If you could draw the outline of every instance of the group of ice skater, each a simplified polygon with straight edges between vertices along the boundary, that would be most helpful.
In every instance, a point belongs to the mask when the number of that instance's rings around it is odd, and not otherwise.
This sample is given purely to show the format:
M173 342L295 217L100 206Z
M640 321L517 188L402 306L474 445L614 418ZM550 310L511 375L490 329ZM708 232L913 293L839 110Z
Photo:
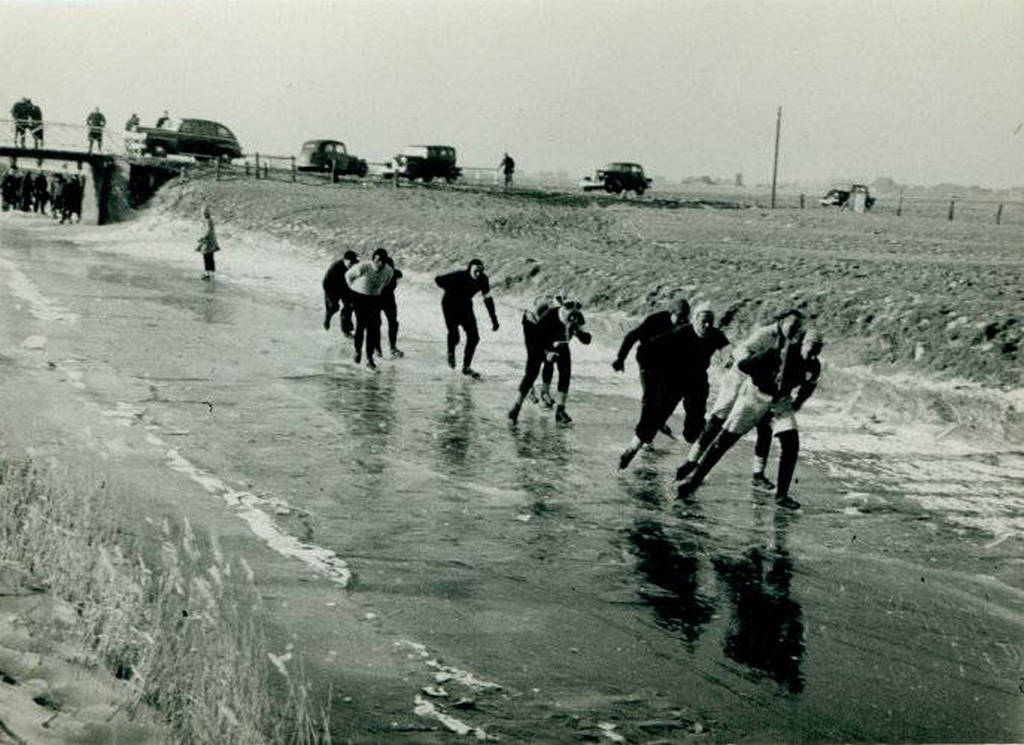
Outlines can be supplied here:
M708 370L713 354L729 345L729 339L714 325L715 315L708 304L698 304L691 313L686 299L676 297L670 309L648 316L641 324L626 334L612 368L621 372L630 349L636 343L642 390L641 411L633 438L620 456L619 469L626 469L640 448L650 444L659 432L672 437L667 421L681 402L685 408L683 439L691 445L685 461L676 470L677 497L688 500L723 455L746 433L757 427L752 487L773 492L779 506L794 510L801 506L789 493L799 452L799 438L795 414L815 390L821 371L819 356L824 343L817 331L808 331L802 311L789 309L755 330L731 352L710 414L705 418L709 389ZM780 456L776 485L767 480L765 469L773 435L779 440Z
M710 413L706 410L710 390L708 372L713 356L731 344L715 323L715 312L704 301L692 308L682 295L674 297L668 309L651 314L625 335L611 368L620 373L634 345L642 390L640 412L633 437L619 457L619 469L627 468L637 453L660 433L675 438L667 422L681 403L684 411L682 438L691 448L676 473L677 497L688 500L717 462L748 431L757 428L752 487L774 492L777 505L792 510L801 506L789 495L799 451L799 438L795 414L814 391L821 371L819 356L824 342L816 331L808 331L802 311L787 309L733 348ZM325 299L324 329L329 329L333 315L340 312L342 333L354 339L354 361L376 369L375 357L381 356L381 314L387 319L391 357L404 356L397 346L398 323L395 290L401 274L386 250L378 247L367 262L350 250L328 268L322 283ZM507 417L515 424L527 398L555 410L555 420L562 425L573 421L566 410L571 374L571 340L589 345L581 303L560 293L538 298L521 316L526 354L525 370ZM482 260L473 258L465 268L438 275L434 281L443 291L441 307L447 331L447 364L458 370L456 355L462 332L465 338L460 371L471 379L481 377L471 365L480 337L473 307L473 296L480 294L495 332L500 327ZM766 479L765 470L773 436L779 440L780 454L776 485ZM549 389L557 371L556 397ZM539 396L534 387L539 375L541 382Z

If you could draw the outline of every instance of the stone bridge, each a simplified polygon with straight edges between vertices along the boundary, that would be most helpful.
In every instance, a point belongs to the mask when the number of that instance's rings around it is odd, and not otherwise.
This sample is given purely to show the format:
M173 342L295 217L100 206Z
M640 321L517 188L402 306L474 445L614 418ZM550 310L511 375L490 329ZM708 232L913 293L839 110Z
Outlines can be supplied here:
M139 156L131 153L123 133L105 132L106 152L88 152L88 128L83 126L44 122L45 139L37 148L32 137L27 137L24 146L10 140L0 142L0 172L15 164L20 170L39 170L47 172L73 171L86 177L82 221L101 225L119 220L132 208L141 205L164 183L179 174L190 163ZM14 133L14 121L0 119L0 132Z

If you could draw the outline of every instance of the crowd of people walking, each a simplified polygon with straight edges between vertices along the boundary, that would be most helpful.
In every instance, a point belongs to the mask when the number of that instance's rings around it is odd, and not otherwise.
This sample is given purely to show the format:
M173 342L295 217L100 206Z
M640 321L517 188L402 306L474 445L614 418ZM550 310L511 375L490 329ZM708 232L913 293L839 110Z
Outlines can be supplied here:
M23 170L14 165L10 167L0 178L0 194L3 211L17 210L50 215L61 223L80 222L86 180L83 174L68 171L54 172Z

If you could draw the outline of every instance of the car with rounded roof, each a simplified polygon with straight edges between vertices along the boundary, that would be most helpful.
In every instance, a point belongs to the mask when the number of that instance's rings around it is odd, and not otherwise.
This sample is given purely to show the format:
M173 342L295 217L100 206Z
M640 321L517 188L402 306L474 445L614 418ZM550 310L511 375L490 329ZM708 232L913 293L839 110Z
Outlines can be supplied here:
M342 141L330 139L315 139L304 142L296 161L297 170L308 171L315 171L332 173L335 179L342 175L354 175L360 177L366 177L368 170L368 165L365 160L349 153L346 146Z
M161 156L170 155L189 155L201 160L214 158L228 160L242 156L241 146L232 131L224 125L214 121L190 118L184 118L168 127L139 128L132 134L141 141L139 149L142 154Z

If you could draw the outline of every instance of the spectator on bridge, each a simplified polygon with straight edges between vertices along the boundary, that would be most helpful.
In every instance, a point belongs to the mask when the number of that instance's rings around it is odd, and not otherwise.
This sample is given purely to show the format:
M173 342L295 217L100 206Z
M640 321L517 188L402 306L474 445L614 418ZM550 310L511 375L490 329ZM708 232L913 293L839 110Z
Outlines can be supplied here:
M500 164L500 168L504 175L504 188L507 189L511 187L513 182L513 176L515 168L515 161L506 151Z
M88 152L92 153L94 141L97 145L98 152L102 152L103 131L106 124L105 116L101 113L98 106L87 116L86 123L89 128L88 137Z
M140 124L140 119L137 113L133 113L126 123L125 128L126 131L135 131Z
M26 133L29 129L31 114L31 103L29 98L25 97L13 104L11 111L11 116L14 121L14 130L15 146L26 147Z
M40 107L29 99L26 99L29 105L29 119L35 148L39 149L44 147L43 115Z
M165 110L162 116L158 118L155 127L158 128L162 128L167 127L170 123L171 119L168 111Z

